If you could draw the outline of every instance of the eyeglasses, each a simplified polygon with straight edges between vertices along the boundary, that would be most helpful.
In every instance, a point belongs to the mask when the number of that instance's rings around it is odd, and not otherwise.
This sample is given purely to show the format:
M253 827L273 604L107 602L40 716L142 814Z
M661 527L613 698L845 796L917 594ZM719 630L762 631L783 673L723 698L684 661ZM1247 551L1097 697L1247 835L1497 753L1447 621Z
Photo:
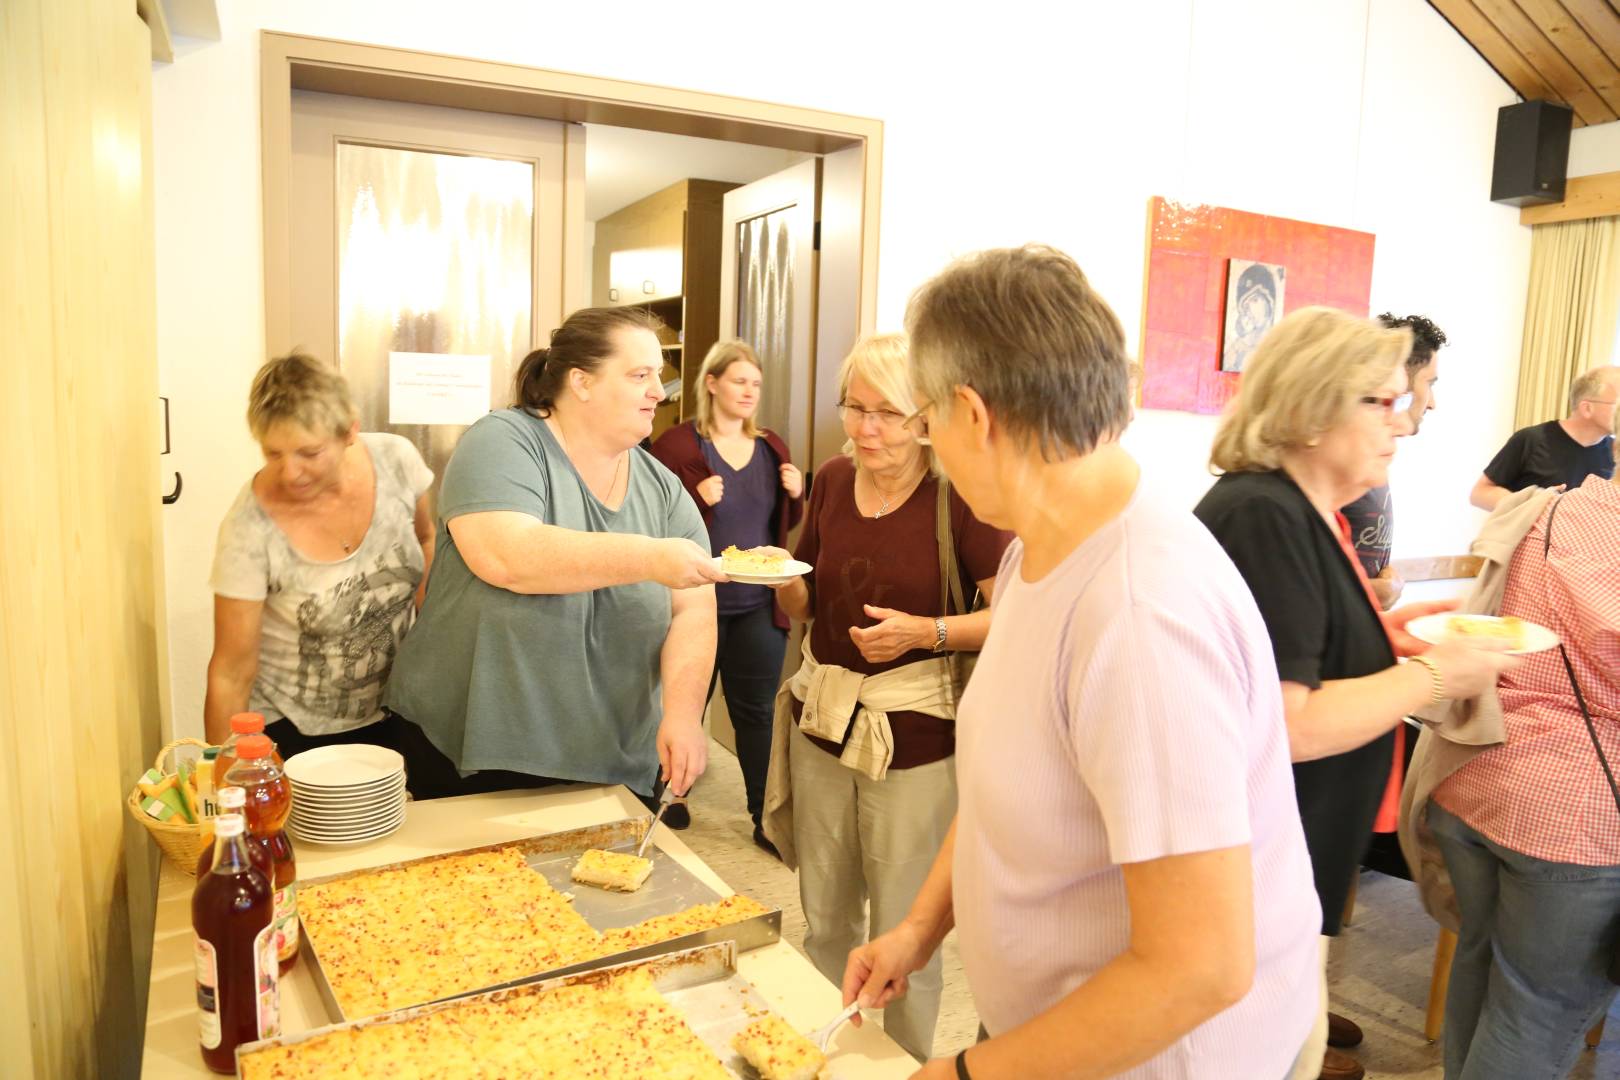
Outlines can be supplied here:
M1398 395L1369 395L1358 398L1361 404L1380 406L1387 413L1405 412L1409 409L1413 401L1413 395L1409 392Z
M859 428L867 417L874 419L879 427L886 430L894 430L904 425L910 418L891 409L882 408L869 410L845 401L839 401L838 406L842 420L848 425Z
M926 414L933 404L931 401L922 405L903 421L904 425L910 428L916 432L920 440L928 441L930 433L929 421Z

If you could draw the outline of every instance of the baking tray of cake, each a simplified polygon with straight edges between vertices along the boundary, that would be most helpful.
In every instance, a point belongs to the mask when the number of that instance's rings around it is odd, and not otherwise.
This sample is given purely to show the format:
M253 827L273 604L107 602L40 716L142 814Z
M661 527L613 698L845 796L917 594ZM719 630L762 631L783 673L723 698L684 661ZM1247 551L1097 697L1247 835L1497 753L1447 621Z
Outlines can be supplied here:
M299 881L299 889L413 867L452 856L517 849L525 860L553 888L571 899L571 906L595 931L602 932L633 926L648 919L677 914L698 905L713 904L726 898L657 846L656 836L644 855L652 861L652 872L637 892L621 893L576 883L569 877L574 863L583 852L592 848L633 854L653 822L650 814L602 824L456 850ZM508 988L720 942L733 942L742 952L780 941L782 917L780 909L768 909L747 918L634 948L616 950L579 962L535 971L520 977L443 995L439 1000ZM312 975L331 1020L354 1020L368 1013L346 1013L334 993L322 960L318 936L311 934L305 924L302 944Z
M617 974L646 969L655 989L715 1057L726 1075L743 1080L758 1080L759 1075L731 1045L733 1038L758 1018L774 1011L757 989L737 971L737 942L724 941L654 957L540 980L356 1020L344 1021L242 1045L237 1051L237 1074L247 1080L279 1076L325 1076L320 1067L328 1061L343 1069L343 1075L392 1075L396 1064L369 1058L363 1040L368 1029L393 1027L400 1044L420 1048L428 1039L419 1024L413 1031L398 1030L414 1021L441 1014L454 1023L445 1026L470 1041L471 1050L489 1075L506 1075L515 1062L492 1057L496 1053L521 1053L511 1038L501 1038L500 1017L522 1017L526 1011L537 1011L526 999L569 987L606 986ZM453 1039L447 1054L469 1052L461 1043ZM478 1046L479 1034L496 1036L489 1047ZM524 1043L532 1057L545 1054L537 1044ZM442 1063L454 1071L458 1059L448 1057ZM480 1009L509 1002L508 1010ZM303 1056L290 1059L279 1047ZM837 1077L836 1066L821 1075ZM609 1070L591 1075L618 1076ZM376 1064L384 1071L363 1071Z

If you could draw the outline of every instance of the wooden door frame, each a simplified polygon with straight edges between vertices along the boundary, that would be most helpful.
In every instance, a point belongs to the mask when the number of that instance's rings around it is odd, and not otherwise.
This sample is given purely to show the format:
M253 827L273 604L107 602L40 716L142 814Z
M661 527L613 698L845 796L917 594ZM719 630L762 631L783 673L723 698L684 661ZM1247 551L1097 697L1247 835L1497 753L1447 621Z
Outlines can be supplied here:
M883 126L879 120L740 98L480 60L269 31L261 31L261 137L263 189L266 355L277 355L292 348L290 310L290 195L292 91L296 89L538 117L572 123L593 123L738 142L823 154L858 146L862 148L862 194L857 327L862 334L874 331ZM583 266L584 238L578 227L565 227L563 256L568 266ZM582 140L569 139L566 167L569 177L583 180ZM588 277L565 285L567 309L587 306ZM565 207L565 222L583 222L583 205ZM583 183L569 183L569 200L583 200Z

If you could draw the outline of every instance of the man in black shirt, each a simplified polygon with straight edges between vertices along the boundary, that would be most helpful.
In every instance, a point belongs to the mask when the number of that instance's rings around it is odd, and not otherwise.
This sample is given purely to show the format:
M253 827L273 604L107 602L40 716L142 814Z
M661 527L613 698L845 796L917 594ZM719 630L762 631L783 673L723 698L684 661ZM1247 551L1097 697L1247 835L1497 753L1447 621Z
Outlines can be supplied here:
M1351 537L1357 556L1369 578L1384 610L1392 609L1405 586L1391 564L1393 528L1393 509L1389 486L1385 485L1371 490L1341 510L1351 526ZM1438 379L1438 352L1447 340L1445 333L1429 319L1418 314L1399 318L1385 312L1377 318L1387 328L1407 327L1413 335L1413 349L1406 362L1409 404L1397 399L1396 410L1404 410L1412 435L1419 429L1427 412L1435 408L1434 386Z
M1514 433L1487 467L1470 494L1471 504L1492 511L1504 496L1531 486L1576 488L1593 472L1607 479L1613 477L1616 404L1620 397L1620 367L1604 366L1579 375L1571 387L1569 417L1527 427Z

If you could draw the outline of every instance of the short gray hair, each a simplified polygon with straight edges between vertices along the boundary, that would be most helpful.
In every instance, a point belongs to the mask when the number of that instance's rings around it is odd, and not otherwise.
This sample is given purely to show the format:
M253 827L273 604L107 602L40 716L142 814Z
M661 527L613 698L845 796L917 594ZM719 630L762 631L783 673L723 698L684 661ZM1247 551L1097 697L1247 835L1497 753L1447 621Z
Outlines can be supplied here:
M1030 441L1047 461L1086 454L1123 432L1131 417L1131 367L1120 322L1071 257L1049 246L1027 245L1021 248L989 250L961 259L918 289L908 304L906 324L911 343L911 380L921 403L945 403L957 386L970 386L1015 437Z
M1578 376L1570 387L1569 412L1572 416L1578 409L1580 402L1584 400L1593 400L1616 375L1620 373L1620 367L1605 365L1587 371Z

